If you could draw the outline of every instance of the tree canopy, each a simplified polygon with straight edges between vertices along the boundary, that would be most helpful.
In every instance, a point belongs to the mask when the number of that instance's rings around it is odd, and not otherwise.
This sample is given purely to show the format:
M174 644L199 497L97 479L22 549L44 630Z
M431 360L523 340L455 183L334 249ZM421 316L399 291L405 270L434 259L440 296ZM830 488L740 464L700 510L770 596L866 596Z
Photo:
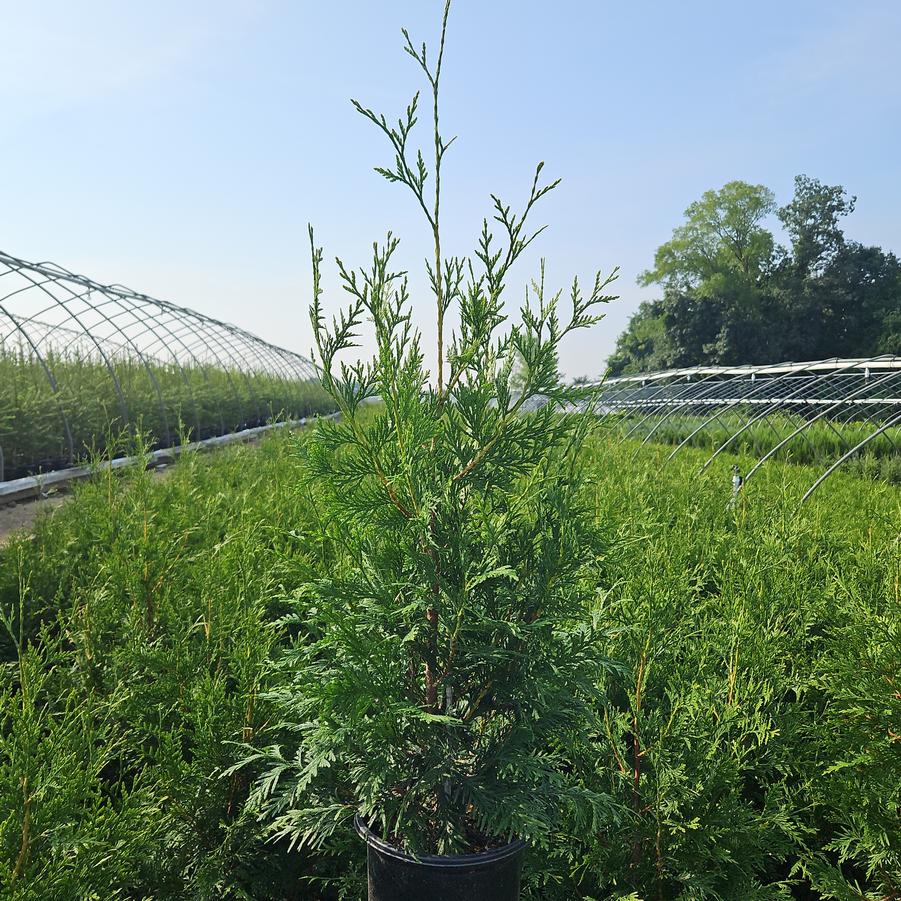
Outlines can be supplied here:
M844 236L839 225L839 218L853 212L856 197L848 198L844 189L839 186L827 186L805 175L798 175L795 180L795 192L793 200L778 211L777 215L792 242L792 261L797 272L806 275L829 264L845 246Z
M702 296L713 294L734 282L754 284L771 258L773 251L773 235L759 224L768 215L775 211L775 196L767 187L733 180L718 191L709 190L685 210L686 223L674 229L672 239L659 247L655 255L654 267L639 275L639 283L645 285L658 283L673 291L693 291Z
M639 275L639 285L660 285L662 297L642 303L621 335L608 364L612 375L705 364L733 365L901 353L901 264L893 253L846 239L839 221L854 210L856 199L842 187L826 185L806 175L796 176L793 200L777 208L774 193L764 186L735 181L707 192L685 210L685 222L674 229L672 238L656 250L653 267ZM788 247L778 245L766 222L774 213L789 239Z

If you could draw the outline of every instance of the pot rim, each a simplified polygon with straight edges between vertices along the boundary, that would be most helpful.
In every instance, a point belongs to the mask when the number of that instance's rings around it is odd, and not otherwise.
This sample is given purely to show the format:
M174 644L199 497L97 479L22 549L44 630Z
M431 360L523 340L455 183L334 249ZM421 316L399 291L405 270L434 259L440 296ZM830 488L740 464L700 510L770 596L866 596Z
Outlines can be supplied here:
M526 846L526 842L520 838L499 848L481 852L458 855L424 855L418 856L404 851L392 845L373 832L358 813L354 818L354 827L357 833L369 847L374 848L382 854L403 862L430 867L447 868L482 866L504 860L521 852Z

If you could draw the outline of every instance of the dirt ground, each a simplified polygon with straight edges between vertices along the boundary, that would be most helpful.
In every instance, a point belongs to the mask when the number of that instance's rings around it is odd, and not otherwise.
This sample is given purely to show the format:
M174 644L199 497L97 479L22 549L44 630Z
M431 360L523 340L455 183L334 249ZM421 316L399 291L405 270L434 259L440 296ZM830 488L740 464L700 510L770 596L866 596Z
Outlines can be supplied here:
M5 506L0 506L0 547L4 546L16 531L29 528L36 518L42 511L56 509L66 500L66 494L59 494L45 499L32 500Z

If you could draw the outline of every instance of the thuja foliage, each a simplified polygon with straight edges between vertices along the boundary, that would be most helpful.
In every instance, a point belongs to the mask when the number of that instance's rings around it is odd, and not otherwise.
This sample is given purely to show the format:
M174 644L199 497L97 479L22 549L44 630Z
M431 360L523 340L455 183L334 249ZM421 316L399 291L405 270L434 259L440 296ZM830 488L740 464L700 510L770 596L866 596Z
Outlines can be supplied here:
M243 774L223 775L242 755L238 742L252 743L272 711L258 696L266 662L279 636L270 624L286 611L279 598L305 583L321 564L315 513L292 479L283 476L294 446L284 435L262 447L228 450L212 460L189 452L163 478L135 468L123 479L108 471L80 487L61 509L0 549L0 898L21 901L109 901L113 899L252 899L271 901L322 895L302 892L298 875L315 876L318 864L288 853L285 844L267 843L258 825L243 813L249 782Z
M610 631L604 649L621 667L598 673L604 689L590 727L554 744L571 775L596 795L610 795L618 811L593 831L561 814L548 849L531 850L526 862L526 897L557 901L577 899L883 901L901 895L901 491L840 472L798 512L797 501L818 470L775 462L749 482L736 505L729 507L731 463L746 471L750 458L720 458L698 479L705 451L688 447L664 467L668 449L609 439L601 432L587 441L581 455L581 499L603 539L588 556L586 577L604 589L596 602ZM252 774L231 769L246 754L240 743L264 749L277 736L287 755L298 734L269 695L289 679L305 690L304 674L275 665L307 626L283 621L295 597L299 617L308 583L349 566L333 528L301 486L305 439L279 433L255 448L232 449L207 457L189 454L163 478L135 471L123 479L104 473L35 528L0 549L0 898L22 901L109 899L349 899L366 897L359 841L343 830L323 850L291 852L245 804ZM351 797L354 773L332 764L333 791ZM313 779L297 796L322 797L321 783Z
M473 258L444 257L440 224L442 163L450 143L439 129L439 91L450 2L445 7L438 53L433 59L404 32L406 51L425 75L431 102L431 160L413 146L420 101L416 95L396 125L355 101L356 109L385 135L396 159L378 173L413 193L434 243L434 258L426 264L437 324L437 372L426 369L406 274L396 268L397 239L389 234L365 270L336 263L351 305L328 325L322 306L322 252L311 239L313 271L312 324L323 385L343 413L340 422L322 423L305 447L304 478L344 562L339 570L311 582L297 603L302 632L281 660L279 686L268 695L296 735L295 743L270 747L254 799L273 819L276 834L316 846L358 813L388 838L419 853L473 851L515 835L545 845L563 817L572 816L585 828L597 828L607 810L606 797L573 779L565 758L573 736L593 727L605 640L593 611L597 588L589 573L598 538L579 500L580 472L575 457L592 424L592 391L563 384L558 367L559 346L570 333L596 324L610 279L598 275L586 294L574 280L565 312L561 294L547 291L542 272L513 319L505 311L505 289L513 266L537 235L528 225L535 206L558 182L542 183L540 163L522 212L493 197L499 241L485 219ZM371 321L378 351L369 362L339 363L339 355L353 347L364 320ZM364 405L374 397L382 402L373 414ZM452 333L446 325L451 314L460 324ZM510 384L516 363L519 391ZM560 416L561 407L586 411Z
M870 486L849 475L838 475L826 494L799 512L796 501L815 470L776 464L750 483L736 505L729 505L726 463L715 477L696 477L706 453L689 449L666 466L667 449L647 447L632 461L637 441L620 445L592 444L584 459L597 478L591 490L598 519L617 531L598 565L598 580L608 586L602 608L614 631L610 650L626 667L626 676L608 680L603 734L573 749L573 760L581 760L628 811L615 833L584 838L581 868L572 869L573 845L560 849L567 871L581 876L558 896L604 898L615 888L645 899L825 899L887 901L901 894L901 631L901 493L889 486Z

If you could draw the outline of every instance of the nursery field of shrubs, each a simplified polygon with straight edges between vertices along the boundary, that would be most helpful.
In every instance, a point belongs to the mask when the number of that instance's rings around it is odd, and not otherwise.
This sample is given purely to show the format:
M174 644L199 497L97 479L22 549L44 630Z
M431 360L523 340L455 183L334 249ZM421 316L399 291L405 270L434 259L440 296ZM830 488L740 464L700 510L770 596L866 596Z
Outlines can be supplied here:
M168 365L148 362L124 355L109 357L109 365L98 357L71 352L60 354L46 352L43 361L32 354L6 350L0 341L0 481L65 467L106 449L109 439L130 428L157 435L161 447L177 444L186 433L195 441L257 426L278 417L298 418L332 410L333 405L316 380L300 381L262 372L231 370L212 365ZM46 371L53 372L58 389L54 392Z
M786 414L772 415L749 424L752 414L739 409L706 416L672 416L659 419L652 417L641 423L628 418L621 419L622 432L637 439L675 446L683 444L708 450L708 456L725 444L732 453L742 453L759 459L785 440L784 444L775 452L774 457L796 463L814 464L821 467L831 464L850 449L871 436L877 427L872 423L849 421L821 420L811 423L799 416ZM901 485L901 427L890 427L874 438L857 454L844 464L847 470L857 474Z
M723 456L699 479L702 449L686 448L664 469L669 447L622 442L599 430L582 448L586 497L595 527L583 551L583 576L595 585L585 617L599 626L608 665L597 672L599 701L558 751L559 767L605 801L605 814L587 830L562 809L549 852L526 852L523 895L535 899L887 901L901 896L901 491L893 486L838 473L806 506L796 504L817 470L772 461L731 505L730 467L749 468L751 459ZM305 434L278 434L254 448L232 448L211 456L185 455L163 479L146 472L100 474L61 508L0 550L0 894L10 899L359 899L365 896L365 850L352 828L353 804L335 813L345 821L321 848L290 847L252 801L260 796L258 754L277 745L288 769L306 764L302 733L286 708L283 660L287 648L306 642L309 581L353 563L300 478ZM339 752L318 766L330 770L338 794L353 778ZM290 692L302 695L310 682L294 672ZM423 729L447 729L438 716Z

